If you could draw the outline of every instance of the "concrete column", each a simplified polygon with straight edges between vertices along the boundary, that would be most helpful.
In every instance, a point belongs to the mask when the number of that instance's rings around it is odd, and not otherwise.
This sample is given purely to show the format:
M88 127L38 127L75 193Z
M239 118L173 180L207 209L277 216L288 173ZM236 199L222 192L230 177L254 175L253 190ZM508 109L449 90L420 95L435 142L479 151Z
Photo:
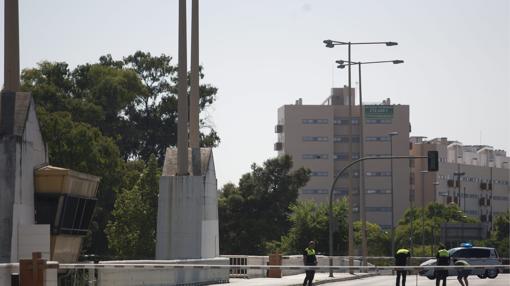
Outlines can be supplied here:
M5 13L4 34L4 90L14 92L19 91L20 80L19 55L19 25L18 4L18 0L5 0L4 13Z
M186 22L186 0L179 0L179 32L178 41L179 45L178 56L178 122L177 159L178 171L177 175L188 175L188 109L187 86L187 46L186 39L187 41Z
M191 79L190 102L190 146L192 150L192 164L193 176L201 175L201 163L199 131L199 57L199 0L192 0L192 20L191 43Z
M192 20L191 43L191 87L190 110L190 148L199 148L199 0L192 0Z

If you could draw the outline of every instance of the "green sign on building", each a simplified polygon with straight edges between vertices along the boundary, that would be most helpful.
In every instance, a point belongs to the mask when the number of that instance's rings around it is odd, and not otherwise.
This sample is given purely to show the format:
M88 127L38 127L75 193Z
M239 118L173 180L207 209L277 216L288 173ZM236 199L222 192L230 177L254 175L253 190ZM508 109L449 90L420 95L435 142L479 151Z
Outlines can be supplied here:
M394 111L393 106L385 106L372 105L368 106L365 106L365 117L370 119L371 118L377 118L392 119Z

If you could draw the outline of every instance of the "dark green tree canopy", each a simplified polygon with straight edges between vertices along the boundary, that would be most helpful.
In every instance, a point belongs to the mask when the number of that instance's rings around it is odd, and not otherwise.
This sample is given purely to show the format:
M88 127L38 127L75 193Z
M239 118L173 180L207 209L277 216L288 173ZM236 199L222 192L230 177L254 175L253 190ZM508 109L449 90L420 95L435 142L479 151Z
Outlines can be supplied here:
M138 192L132 190L134 185L139 185L137 190L154 189L143 182L138 181L144 165L153 153L158 169L162 165L166 148L176 144L177 97L176 92L177 80L175 72L177 68L171 61L171 57L165 55L155 56L139 51L121 60L115 60L109 55L101 57L97 63L86 63L71 69L66 62L53 62L43 61L36 67L23 70L21 77L22 83L22 90L31 92L37 105L37 112L43 136L48 145L50 164L92 174L102 177L99 192L99 198L92 224L92 233L85 243L85 252L97 254L110 254L104 229L109 221L115 222L124 219L121 214L133 214L127 210L120 210L125 204L116 202L116 194L125 202L138 196ZM201 145L214 146L219 143L219 138L210 121L202 120ZM202 110L206 110L216 99L217 89L207 84L200 85L201 96L200 103ZM143 209L147 205L155 209L154 201L142 195L143 205L137 206ZM117 216L112 219L111 214L114 204L118 205ZM122 254L117 247L114 254Z
M302 168L293 171L291 156L281 156L264 162L263 166L252 165L252 171L242 176L238 187L232 184L228 184L224 186L219 198L220 232L220 249L223 254L265 254L267 243L279 239L290 229L289 217L291 204L295 203L298 196L298 189L304 186L309 178L309 170Z

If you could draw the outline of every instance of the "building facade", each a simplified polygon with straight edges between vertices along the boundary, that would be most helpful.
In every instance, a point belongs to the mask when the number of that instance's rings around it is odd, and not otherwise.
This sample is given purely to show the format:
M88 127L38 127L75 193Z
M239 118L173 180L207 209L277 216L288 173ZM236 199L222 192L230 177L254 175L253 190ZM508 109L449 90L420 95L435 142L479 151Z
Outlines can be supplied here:
M348 88L332 88L332 95L321 105L303 105L301 98L293 105L284 105L278 109L278 123L275 129L278 139L275 148L279 155L287 154L292 156L295 168L304 167L311 169L311 178L307 185L300 190L299 199L327 203L329 194L335 175L350 162L363 156L409 155L409 105L392 105L389 99L377 104L364 105L363 139L360 135L360 105L352 105L352 121L349 116L349 103ZM364 174L360 174L359 164L347 169L334 187L334 199L347 196L352 186L353 206L354 219L359 219L359 200L360 178L364 179L365 200L367 221L375 223L386 229L391 227L392 208L391 197L391 178L392 172L390 160L374 160L363 163ZM394 218L395 224L409 205L409 162L405 160L393 160ZM352 102L355 102L354 89L350 93ZM363 155L360 149L360 142L363 142ZM352 128L352 136L349 135L350 124ZM390 132L398 135L390 136ZM350 148L352 141L352 155ZM348 181L352 180L352 185Z
M420 207L434 201L442 204L453 203L458 204L460 208L466 214L487 223L491 226L492 222L496 215L506 212L510 206L510 188L509 184L510 164L510 159L504 150L497 150L487 145L464 145L457 141L450 141L446 138L438 138L426 141L424 137L411 137L410 142L410 154L417 156L426 156L428 150L436 150L439 154L439 171L431 173L423 172L427 167L426 162L416 162L411 167L411 187L410 192L416 206Z

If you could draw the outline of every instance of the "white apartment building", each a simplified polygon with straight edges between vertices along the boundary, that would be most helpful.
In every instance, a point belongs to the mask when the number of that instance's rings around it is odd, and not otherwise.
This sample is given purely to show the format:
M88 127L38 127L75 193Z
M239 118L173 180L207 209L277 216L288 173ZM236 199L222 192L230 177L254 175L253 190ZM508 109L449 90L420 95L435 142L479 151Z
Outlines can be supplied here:
M464 145L457 141L450 141L446 138L438 138L426 141L424 137L410 137L410 155L423 156L430 150L437 150L440 158L439 171L432 173L420 172L427 169L426 162L415 162L415 165L411 165L411 194L415 194L413 200L416 206L420 207L430 202L435 201L439 203L456 203L467 215L477 218L482 222L487 222L490 226L496 215L506 212L510 206L510 187L509 183L510 165L510 158L504 150L497 150L490 146L482 145Z
M409 137L410 129L408 105L393 105L388 99L380 103L364 105L363 138L360 138L360 104L352 106L352 121L349 117L349 105L348 88L332 88L332 95L322 104L304 104L300 98L294 105L284 105L278 109L278 123L275 129L278 139L275 148L279 155L287 154L292 156L295 168L304 167L311 169L311 178L307 185L300 190L299 199L326 203L329 198L329 191L335 175L350 162L360 157L360 140L364 140L364 156L409 155ZM367 221L376 223L387 230L391 227L392 208L391 197L391 176L390 159L364 162L364 174L360 176L360 168L355 165L342 176L334 187L334 199L348 195L349 189L349 177L352 176L352 187L354 219L359 219L359 193L360 177L364 177L365 181L366 205ZM409 160L393 160L394 222L396 224L409 204ZM354 88L351 92L351 100L355 103ZM352 123L352 136L349 136L349 127ZM352 142L352 156L350 152L349 142ZM388 136L393 132L399 135Z

